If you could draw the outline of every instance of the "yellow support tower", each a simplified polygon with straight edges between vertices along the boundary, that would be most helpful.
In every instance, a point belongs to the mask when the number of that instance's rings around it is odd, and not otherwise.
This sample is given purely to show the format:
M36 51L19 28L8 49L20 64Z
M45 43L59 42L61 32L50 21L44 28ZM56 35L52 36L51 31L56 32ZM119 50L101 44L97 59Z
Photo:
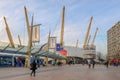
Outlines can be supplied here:
M92 21L93 17L92 18L91 16L90 21L88 28L85 39L84 44L84 50L86 47L87 43L90 31Z
M89 35L87 42L87 46L89 46L90 38L91 40L91 35Z
M62 16L62 24L61 29L61 33L60 37L61 35L60 40L60 44L62 48L64 44L64 22L65 10L65 6L63 7Z
M65 13L65 6L63 6L62 15L62 22L61 29L60 42L60 47L63 47L64 45L64 23L65 19L64 21ZM66 62L66 60L61 60L61 62L65 64Z
M48 39L47 46L45 48L46 51L49 51L50 39L50 32L48 35Z
M31 52L32 40L32 31L33 27L32 29L33 25L33 15L32 18L31 27L30 27L28 18L27 14L27 10L25 6L24 9L26 20L27 29L28 35L28 56L26 57L27 65L28 69L30 66L30 62Z
M28 35L28 45L31 45L29 44L30 42L29 43L30 39L29 41L30 37L30 28L29 21L27 13L27 10L25 6L24 7L25 16L26 20L26 23Z
M98 27L97 27L95 32L94 37L91 44L91 49L96 50L96 46L94 44L97 33L98 29Z
M31 52L32 42L32 38L33 26L33 15L32 17L31 27L30 30L30 34L28 46L28 52L29 50L28 55L29 56L28 58L29 62L28 60L28 68L30 66L30 62Z
M98 31L98 27L97 27L95 32L94 37L92 41L92 44L90 45L94 45L95 39Z
M18 39L20 44L20 48L22 46L20 36L18 34Z
M6 27L6 31L10 42L11 47L14 48L15 48L14 44L11 33L8 26L5 15L4 18L5 23Z

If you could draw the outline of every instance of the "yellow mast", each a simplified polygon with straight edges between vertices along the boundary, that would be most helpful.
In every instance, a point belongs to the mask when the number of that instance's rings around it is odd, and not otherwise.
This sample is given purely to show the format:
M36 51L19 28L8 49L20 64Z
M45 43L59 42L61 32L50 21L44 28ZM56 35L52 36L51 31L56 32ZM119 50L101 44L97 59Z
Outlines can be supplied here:
M79 40L77 40L76 44L76 48L78 48L78 44Z
M26 19L26 23L28 35L28 47L30 45L29 43L30 39L29 41L30 37L30 27L28 18L27 11L26 7L24 6L25 17Z
M94 45L94 42L97 34L98 28L97 26L94 36L94 37L92 41L91 45Z
M31 50L32 45L32 41L33 29L33 19L34 19L32 15L32 19L30 31L30 36L29 40L30 48Z
M91 15L90 22L88 28L85 39L84 44L84 49L85 49L87 44L88 38L90 31L92 20L93 17Z
M49 31L48 40L48 44L47 51L49 51L50 41L50 37L51 31Z
M32 29L33 25L33 15L32 18L31 27L30 27L28 18L27 14L27 10L25 6L24 9L26 20L27 29L28 35L28 56L26 57L27 63L27 67L30 67L30 62L31 52L32 40L32 33L33 27Z
M6 31L10 42L11 47L14 48L15 48L14 44L11 33L8 26L5 15L4 18L5 23L6 27Z
M89 45L90 40L91 36L90 34L89 37L87 41L87 45Z
M60 40L60 44L62 48L64 44L64 38L63 40L64 36L64 22L65 10L65 6L63 7L62 16L62 24L61 29L61 33L60 37L61 35Z
M31 25L29 38L28 45L28 62L27 67L31 66L30 65L30 61L31 53L32 41L32 37L33 25L33 17L32 15L32 20Z
M32 41L32 37L33 25L33 17L32 15L32 19L30 31L28 44L28 60L27 67L30 67L30 61L31 53Z
M22 46L20 36L18 34L18 38L20 45L21 46Z

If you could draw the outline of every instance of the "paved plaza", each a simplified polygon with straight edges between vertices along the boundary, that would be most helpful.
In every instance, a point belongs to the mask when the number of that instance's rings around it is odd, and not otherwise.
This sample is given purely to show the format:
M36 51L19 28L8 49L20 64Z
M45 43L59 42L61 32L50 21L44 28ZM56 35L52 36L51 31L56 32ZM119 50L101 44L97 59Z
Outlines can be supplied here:
M31 71L27 68L0 68L0 80L120 80L120 67L117 67L109 66L109 68L107 68L103 65L96 65L94 69L89 69L87 65L84 65L84 66L80 64L81 65L72 65L68 66L70 65L57 66L41 67L38 69L37 70L36 76L35 77L31 77L30 74Z

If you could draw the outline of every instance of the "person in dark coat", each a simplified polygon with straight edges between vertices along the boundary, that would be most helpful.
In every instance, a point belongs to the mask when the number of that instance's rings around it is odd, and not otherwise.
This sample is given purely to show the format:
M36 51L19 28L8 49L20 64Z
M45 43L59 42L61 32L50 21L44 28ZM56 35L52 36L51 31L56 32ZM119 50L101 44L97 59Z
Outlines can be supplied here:
M95 65L95 61L93 60L92 60L92 63L93 67L92 65L93 69Z
M91 68L91 60L89 58L87 61L89 68Z
M31 71L32 69L31 75L31 77L33 73L35 78L35 75L37 67L36 65L37 65L35 61L35 59L31 65Z
M105 64L108 69L109 62L108 59Z

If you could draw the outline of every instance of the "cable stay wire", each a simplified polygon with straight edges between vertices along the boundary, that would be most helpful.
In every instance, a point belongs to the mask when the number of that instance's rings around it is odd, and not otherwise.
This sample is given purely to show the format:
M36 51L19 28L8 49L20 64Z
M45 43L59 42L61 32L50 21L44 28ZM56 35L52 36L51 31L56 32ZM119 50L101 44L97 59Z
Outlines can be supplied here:
M0 26L2 26L1 30L0 31L1 32L5 30L2 30L6 28L3 27L4 23L3 25L4 20L3 22L3 17L1 17L0 20Z
M55 25L53 26L55 26L53 30L52 28L53 32L52 30L51 34L54 35L58 36L56 32L59 28L60 30L61 25L60 27L61 19L61 14L59 14L58 18Z

